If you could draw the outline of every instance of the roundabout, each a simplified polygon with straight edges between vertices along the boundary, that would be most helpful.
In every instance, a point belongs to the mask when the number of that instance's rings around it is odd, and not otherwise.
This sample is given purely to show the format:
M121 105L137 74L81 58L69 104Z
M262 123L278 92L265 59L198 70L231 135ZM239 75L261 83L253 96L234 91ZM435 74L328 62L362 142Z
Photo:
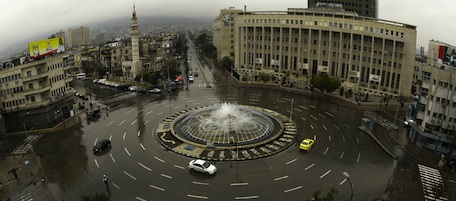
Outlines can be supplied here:
M272 155L280 152L284 150L294 143L298 132L295 124L288 118L281 114L271 110L259 107L225 103L208 106L202 106L188 109L175 113L168 117L158 124L155 133L157 138L163 146L176 153L192 157L216 161L253 159Z

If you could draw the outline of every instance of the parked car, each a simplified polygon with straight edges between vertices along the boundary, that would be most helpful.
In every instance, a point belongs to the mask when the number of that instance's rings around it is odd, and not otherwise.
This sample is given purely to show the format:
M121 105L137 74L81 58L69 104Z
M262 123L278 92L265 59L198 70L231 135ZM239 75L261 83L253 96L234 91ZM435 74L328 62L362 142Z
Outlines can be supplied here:
M96 153L100 153L105 149L109 147L111 147L111 141L107 139L102 139L97 142L93 148L93 152L94 154Z
M189 77L189 82L194 82L194 78L191 74Z
M148 93L161 93L161 89L157 88L154 88L150 90L149 89Z
M304 139L300 144L299 148L306 151L310 151L310 150L314 144L314 140L312 139Z
M196 160L191 160L189 163L188 168L193 171L196 171L207 174L208 175L213 175L216 173L217 169L213 164L207 161L199 159L194 159Z
M98 110L94 110L88 113L87 116L88 119L91 119L100 117L100 110L96 109Z

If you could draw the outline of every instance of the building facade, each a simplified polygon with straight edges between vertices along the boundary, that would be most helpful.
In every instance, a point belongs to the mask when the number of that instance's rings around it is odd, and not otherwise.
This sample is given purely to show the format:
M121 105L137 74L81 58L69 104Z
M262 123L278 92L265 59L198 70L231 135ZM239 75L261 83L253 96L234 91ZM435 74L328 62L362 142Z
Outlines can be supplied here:
M73 97L74 91L70 84L72 80L70 73L72 67L74 63L71 56L67 54L59 54L47 58L23 64L20 64L19 59L12 59L11 62L3 64L0 74L0 94L1 110L3 115L7 132L29 129L43 125L48 125L61 122L65 118L70 117L70 112L73 108L74 101Z
M83 45L89 45L91 41L90 28L81 26L81 27L73 29L68 29L68 32L67 45L69 48L82 46Z
M124 73L124 77L129 77L127 78L133 79L142 72L142 65L140 60L139 49L139 30L138 26L136 13L135 8L135 6L133 6L132 21L130 33L131 41L131 50L132 56L131 60L126 60L126 61L122 63L122 68Z
M440 153L456 155L448 152L455 148L456 124L456 67L454 58L456 58L456 47L437 41L429 41L427 60L419 59L415 62L414 87L416 92L407 117L412 120L409 130L409 136L411 140L420 146Z
M215 19L213 25L213 44L215 48L216 46L217 52L217 57L220 59L227 56L234 58L234 32L236 15L244 10L235 9L234 7L230 7L229 9L225 9L221 10L219 15Z
M415 57L416 35L416 26L395 22L359 16L355 13L331 8L299 9L290 8L286 11L269 12L238 12L234 17L234 27L229 29L214 26L214 40L224 35L223 30L230 32L234 28L234 33L232 38L234 46L234 70L240 81L249 82L262 82L261 76L265 75L271 77L269 84L276 84L299 88L308 86L311 78L320 72L325 72L341 81L344 87L358 93L367 93L374 95L395 97L404 96L409 96L411 92L413 65ZM222 49L220 55L229 55L228 49Z
M317 7L317 5L322 3L327 5L325 6L330 6L335 4L339 4L342 5L344 10L349 11L356 12L358 15L363 16L375 18L378 18L378 1L380 0L308 0L308 8L312 8Z

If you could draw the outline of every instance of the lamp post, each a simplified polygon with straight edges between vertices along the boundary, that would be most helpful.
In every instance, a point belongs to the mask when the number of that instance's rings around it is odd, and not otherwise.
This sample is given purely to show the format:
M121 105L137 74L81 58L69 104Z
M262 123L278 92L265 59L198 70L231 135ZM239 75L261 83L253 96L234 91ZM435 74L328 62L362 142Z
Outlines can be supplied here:
M293 109L294 98L291 99L291 103L290 116L290 121L292 121Z
M354 192L354 186L351 180L350 179L350 175L346 172L341 173L343 174L345 178L349 181L351 189L350 201L352 201L353 196Z

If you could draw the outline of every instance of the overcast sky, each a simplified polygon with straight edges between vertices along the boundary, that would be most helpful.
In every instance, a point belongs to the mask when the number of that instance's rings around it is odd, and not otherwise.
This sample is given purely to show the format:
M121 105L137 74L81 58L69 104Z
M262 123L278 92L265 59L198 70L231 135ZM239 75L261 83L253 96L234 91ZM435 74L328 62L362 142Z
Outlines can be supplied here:
M135 0L16 0L0 0L1 15L0 32L0 52L15 42L35 37L39 35L50 35L60 30L67 32L67 29L87 25L97 21L123 17L130 19L133 5L135 2L138 19L142 16L174 16L197 17L208 17L215 18L221 9L233 6L241 10L246 5L248 11L284 11L288 8L307 8L307 0ZM456 46L456 22L456 0L379 0L379 18L418 26L417 48L421 46L427 48L429 39L438 40Z

